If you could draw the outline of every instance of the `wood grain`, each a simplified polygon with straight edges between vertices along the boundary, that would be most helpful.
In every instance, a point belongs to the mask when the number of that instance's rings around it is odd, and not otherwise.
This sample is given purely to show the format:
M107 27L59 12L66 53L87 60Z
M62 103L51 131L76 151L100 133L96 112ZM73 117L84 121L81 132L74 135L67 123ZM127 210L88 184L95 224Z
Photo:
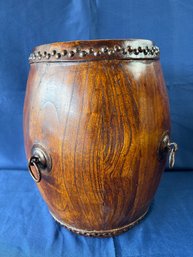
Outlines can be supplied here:
M52 158L52 172L47 175L43 174L42 181L37 185L50 210L58 220L78 229L89 230L111 230L129 224L142 216L149 206L157 189L166 159L159 160L158 149L163 133L170 130L170 124L168 100L160 65L159 60L104 60L94 61L84 62L38 63L31 64L26 95L24 113L24 130L27 159L31 157L31 148L36 143L42 144Z

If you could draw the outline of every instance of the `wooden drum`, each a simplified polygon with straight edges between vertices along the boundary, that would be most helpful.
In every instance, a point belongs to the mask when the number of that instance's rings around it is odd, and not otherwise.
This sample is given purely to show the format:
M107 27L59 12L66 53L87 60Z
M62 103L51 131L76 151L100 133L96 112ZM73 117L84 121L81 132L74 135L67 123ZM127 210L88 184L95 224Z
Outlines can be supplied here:
M116 235L130 228L144 217L147 212L159 183L166 161L168 153L170 166L174 165L174 156L178 146L170 141L170 120L168 98L159 60L159 49L150 40L97 40L95 41L79 41L55 43L39 46L35 48L29 59L31 66L27 86L24 111L24 131L26 152L29 163L29 170L50 210L54 219L73 232L89 236L106 237Z

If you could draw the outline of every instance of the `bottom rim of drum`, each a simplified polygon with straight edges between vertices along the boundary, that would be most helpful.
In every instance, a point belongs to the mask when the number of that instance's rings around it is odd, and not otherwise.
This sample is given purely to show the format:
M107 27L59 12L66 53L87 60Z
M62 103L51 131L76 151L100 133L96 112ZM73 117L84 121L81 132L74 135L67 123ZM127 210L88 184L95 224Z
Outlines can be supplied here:
M54 214L50 211L50 213L54 219L56 221L69 230L77 234L85 236L94 237L111 237L116 236L120 234L125 232L137 224L145 217L149 210L149 206L148 209L138 218L132 222L124 226L117 228L109 230L89 230L79 229L65 223L61 221L57 218L56 218Z

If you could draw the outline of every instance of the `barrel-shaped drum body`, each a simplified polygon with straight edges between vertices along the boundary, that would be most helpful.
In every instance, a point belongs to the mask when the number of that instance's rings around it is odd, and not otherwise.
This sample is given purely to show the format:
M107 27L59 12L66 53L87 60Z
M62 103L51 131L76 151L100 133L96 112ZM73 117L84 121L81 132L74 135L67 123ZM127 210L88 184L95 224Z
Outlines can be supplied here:
M160 144L164 134L169 133L170 125L168 99L159 61L159 54L158 50L151 41L140 40L114 41L78 41L66 43L57 43L38 47L30 57L31 66L28 81L24 112L24 128L26 152L28 160L36 147L45 150L50 159L50 169L39 168L41 172L41 178L37 184L42 195L55 219L65 226L74 231L81 234L99 236L108 236L117 234L127 229L144 216L149 207L159 183L166 162L166 155L160 156Z

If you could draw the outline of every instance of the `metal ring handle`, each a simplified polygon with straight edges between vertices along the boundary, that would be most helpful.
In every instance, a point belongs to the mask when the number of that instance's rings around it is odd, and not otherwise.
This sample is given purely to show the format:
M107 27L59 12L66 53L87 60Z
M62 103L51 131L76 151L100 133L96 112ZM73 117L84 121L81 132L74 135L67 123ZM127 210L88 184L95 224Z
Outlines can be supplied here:
M28 166L30 174L35 182L38 183L41 181L42 175L46 178L45 176L48 176L51 171L52 167L52 162L51 157L43 146L39 144L35 144L32 146L31 153L31 158L29 159ZM36 176L34 173L35 170L36 172ZM33 169L34 167L34 170Z
M34 156L32 156L29 161L28 164L28 168L31 176L36 183L39 183L41 180L41 172L39 167L38 166L38 165L40 162L39 158L38 158ZM32 167L34 167L36 171L37 175L37 177L35 176L33 172Z
M176 152L178 149L178 145L174 142L170 142L170 140L168 132L166 132L162 137L162 138L159 148L159 156L160 156L162 160L163 159L165 155L169 153L169 167L171 170L174 166L175 162L175 156Z
M167 146L169 151L169 167L171 170L174 166L175 162L175 156L176 152L178 149L178 147L176 143L174 142L168 142Z

